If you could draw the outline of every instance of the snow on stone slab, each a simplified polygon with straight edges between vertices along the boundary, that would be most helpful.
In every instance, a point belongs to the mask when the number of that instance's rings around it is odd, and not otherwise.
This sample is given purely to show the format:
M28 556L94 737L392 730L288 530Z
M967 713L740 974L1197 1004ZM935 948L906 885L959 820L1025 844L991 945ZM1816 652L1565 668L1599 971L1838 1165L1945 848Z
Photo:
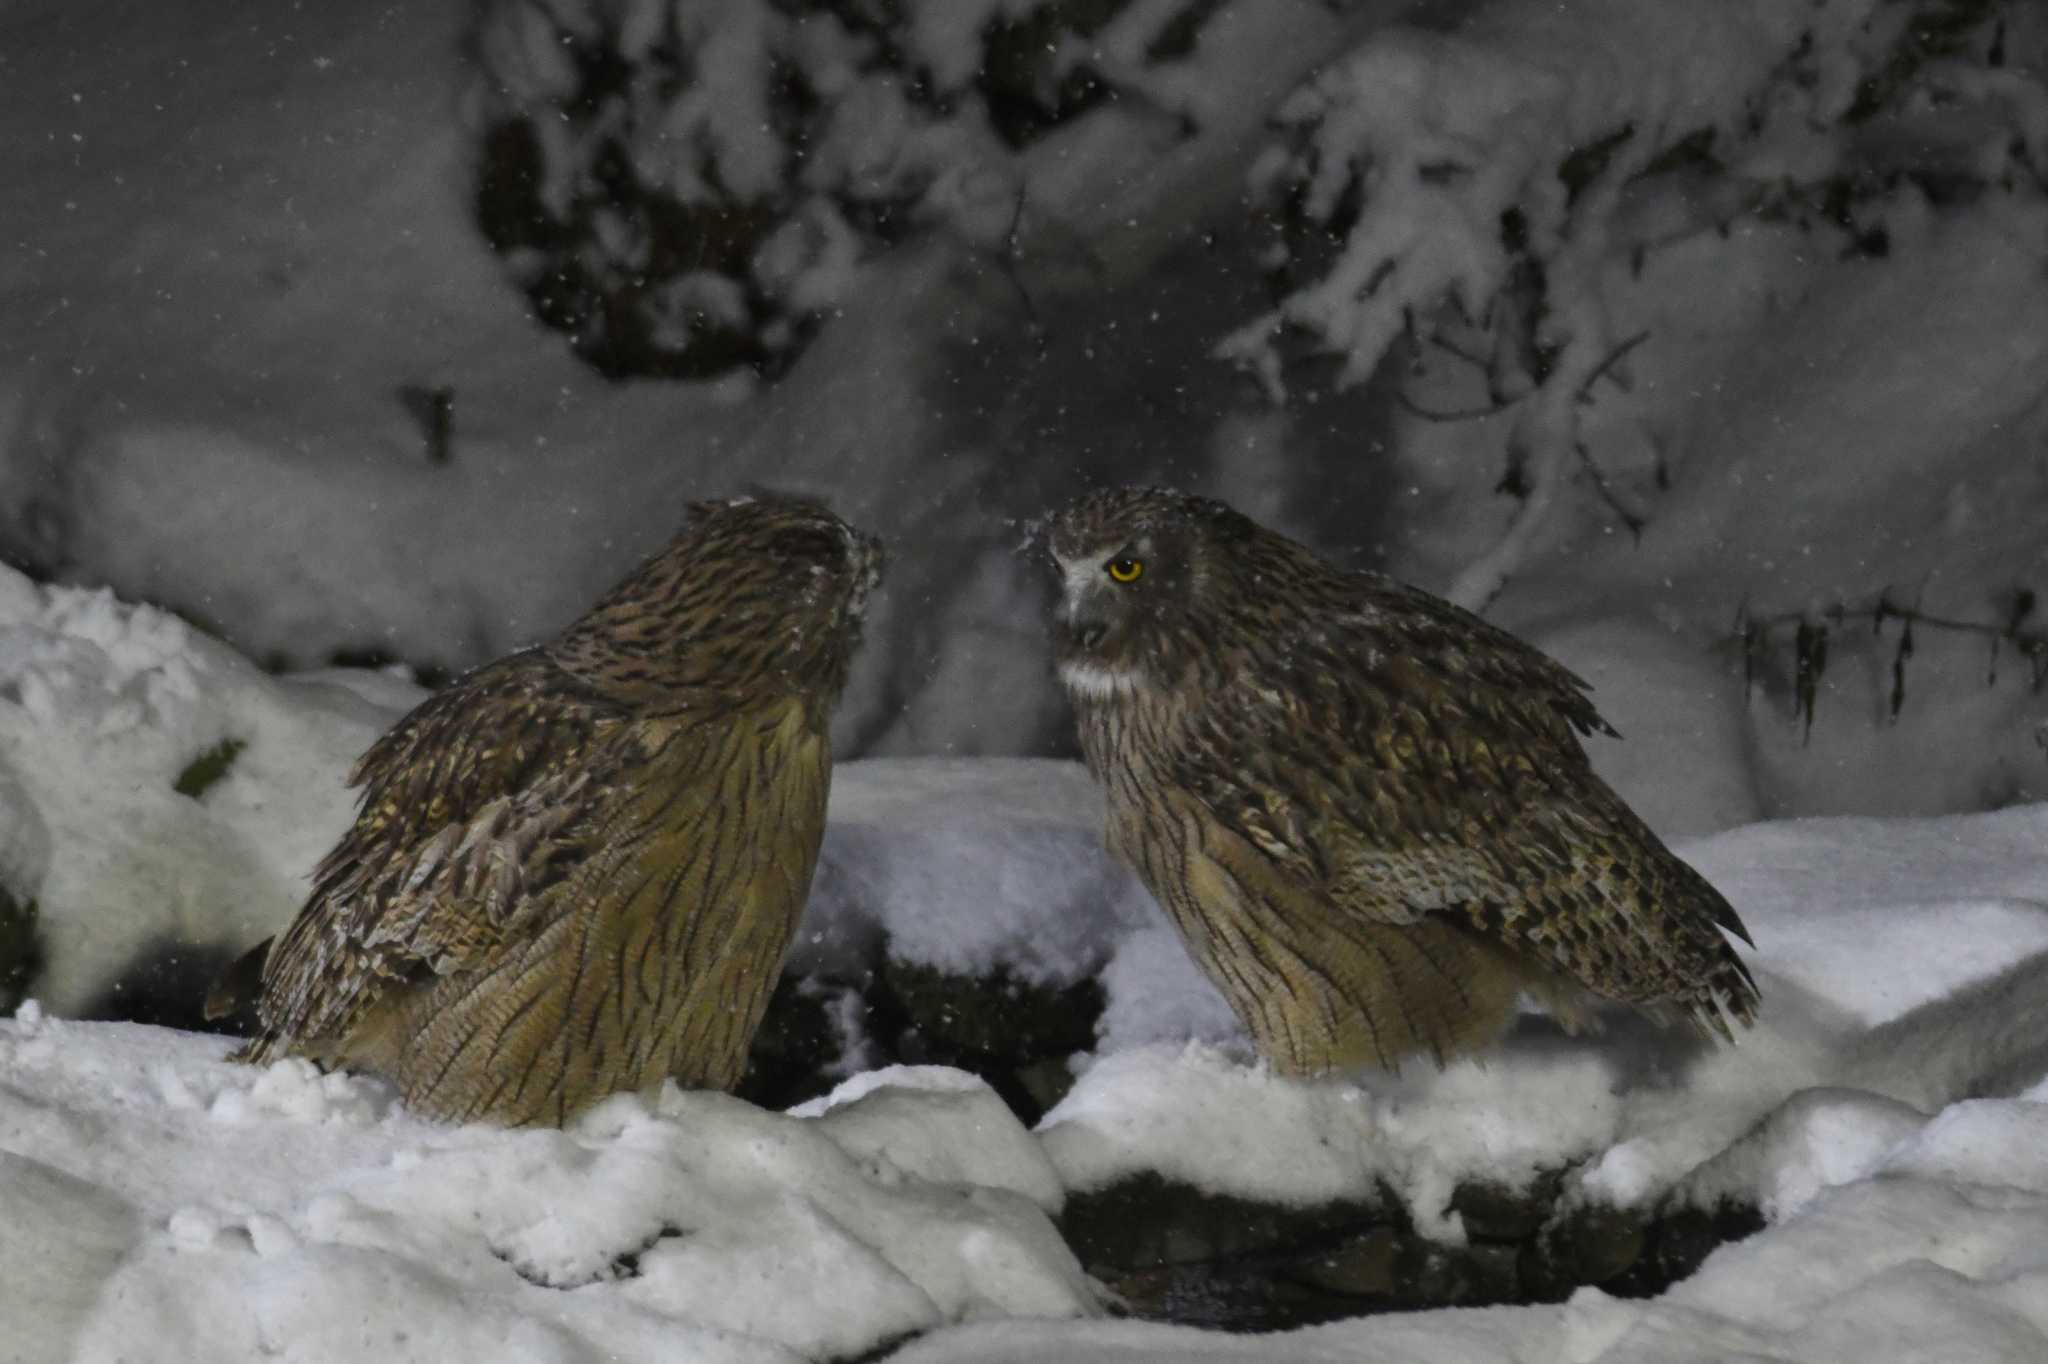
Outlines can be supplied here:
M1290 1080L1207 1046L1162 1044L1100 1058L1040 1124L1045 1147L1070 1189L1098 1189L1126 1176L1149 1170L1208 1191L1302 1208L1340 1199L1375 1199L1383 1183L1394 1188L1424 1230L1446 1241L1462 1240L1462 1226L1447 1207L1454 1185L1462 1178L1483 1177L1501 1185L1524 1186L1539 1170L1598 1151L1619 1135L1623 1113L1613 1070L1602 1057L1546 1046L1499 1060L1461 1061L1442 1071L1413 1066L1403 1075L1358 1082Z
M381 1083L288 1061L257 1069L224 1062L224 1042L140 1026L55 1021L32 1009L0 1027L0 1179L9 1215L0 1221L0 1265L24 1269L0 1280L0 1314L28 1359L119 1359L147 1343L151 1359L253 1358L282 1349L303 1360L618 1359L790 1360L851 1354L952 1319L1088 1314L1095 1296L1040 1207L1048 1192L1043 1159L1007 1111L971 1076L916 1088L882 1081L816 1120L772 1114L716 1092L615 1096L565 1131L434 1125L410 1118ZM959 1145L974 1136L982 1146L965 1181L962 1154L939 1143L887 1139L923 1124ZM22 1294L54 1281L65 1286L47 1312Z

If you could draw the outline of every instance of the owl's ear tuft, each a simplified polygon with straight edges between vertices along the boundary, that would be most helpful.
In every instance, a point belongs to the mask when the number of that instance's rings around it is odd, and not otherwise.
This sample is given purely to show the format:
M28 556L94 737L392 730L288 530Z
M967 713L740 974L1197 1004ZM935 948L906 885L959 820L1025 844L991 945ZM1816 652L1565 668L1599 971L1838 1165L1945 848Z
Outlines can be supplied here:
M1255 521L1224 502L1212 499L1190 499L1191 506L1216 540L1223 543L1241 543L1255 537L1261 529Z
M786 507L806 507L823 512L830 512L830 505L823 496L804 491L775 488L764 484L750 482L742 485L739 493L733 496L696 499L685 504L690 523L706 521L737 508L762 504Z
M692 525L700 524L716 517L734 506L752 500L747 498L707 498L692 500L686 504L687 522Z
M831 511L829 499L822 493L800 488L781 487L749 479L740 485L741 496L734 500L744 502L763 502L795 507L806 507L821 511Z

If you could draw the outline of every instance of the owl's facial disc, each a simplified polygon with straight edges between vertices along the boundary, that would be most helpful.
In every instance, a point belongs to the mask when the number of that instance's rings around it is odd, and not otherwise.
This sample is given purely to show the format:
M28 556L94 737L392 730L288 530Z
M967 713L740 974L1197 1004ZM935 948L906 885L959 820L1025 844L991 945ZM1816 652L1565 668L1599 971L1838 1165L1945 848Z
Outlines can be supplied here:
M1055 652L1061 679L1075 695L1101 700L1129 693L1141 684L1141 676L1131 661L1134 627L1143 612L1149 544L1111 545L1079 554L1054 556L1061 589L1054 622Z

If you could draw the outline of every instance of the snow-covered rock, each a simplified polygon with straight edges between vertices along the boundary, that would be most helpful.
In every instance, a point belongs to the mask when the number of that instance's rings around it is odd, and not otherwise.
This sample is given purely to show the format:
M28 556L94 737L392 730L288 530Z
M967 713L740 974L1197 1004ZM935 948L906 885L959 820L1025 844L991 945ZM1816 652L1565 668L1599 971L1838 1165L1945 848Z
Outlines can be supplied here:
M249 945L280 926L306 894L314 865L352 818L353 798L343 784L350 764L422 691L393 677L359 671L343 683L333 673L292 679L267 676L229 648L163 610L118 602L108 590L34 586L12 569L0 568L0 881L15 900L36 902L46 967L30 988L60 1014L113 1007L110 993L148 952L223 954ZM217 779L178 790L180 779L209 753L223 757Z
M879 1342L959 1318L1092 1314L1096 1299L1045 1215L1059 1191L1029 1136L976 1079L955 1073L940 1087L903 1088L886 1077L814 1119L779 1116L712 1092L617 1096L563 1132L438 1127L409 1118L378 1081L318 1073L303 1061L253 1069L224 1062L219 1041L129 1025L71 1023L31 1014L0 1024L0 1170L11 1214L0 1229L0 1263L36 1267L0 1286L11 1360L244 1357L284 1348L306 1361L607 1358L777 1361L856 1354ZM25 1296L46 1280L62 1285L47 1305Z

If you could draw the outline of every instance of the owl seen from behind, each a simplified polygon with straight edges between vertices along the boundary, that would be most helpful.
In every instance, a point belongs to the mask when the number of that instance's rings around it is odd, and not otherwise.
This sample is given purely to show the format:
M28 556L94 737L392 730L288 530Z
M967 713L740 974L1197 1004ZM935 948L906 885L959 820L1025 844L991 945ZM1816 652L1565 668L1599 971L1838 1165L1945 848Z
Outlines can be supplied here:
M1058 671L1073 703L1086 762L1106 794L1108 846L1136 870L1277 1070L1306 1075L1427 1055L1441 1062L1494 1041L1526 992L1573 1024L1591 995L1723 1037L1753 1017L1757 989L1723 933L1748 938L1730 904L1665 846L1592 770L1579 738L1608 730L1575 675L1520 640L1456 606L1381 575L1342 570L1219 502L1143 488L1086 495L1051 519L1046 536L1062 593L1053 626Z
M688 1087L730 1088L737 1081L808 891L821 840L831 768L828 722L858 643L864 603L882 570L879 542L808 501L766 496L693 504L686 529L554 639L479 668L419 706L364 754L350 780L362 788L358 818L317 869L312 895L285 932L245 960L262 965L257 1035L236 1055L254 1063L292 1055L387 1075L413 1110L438 1119L558 1125L608 1094L674 1079Z

